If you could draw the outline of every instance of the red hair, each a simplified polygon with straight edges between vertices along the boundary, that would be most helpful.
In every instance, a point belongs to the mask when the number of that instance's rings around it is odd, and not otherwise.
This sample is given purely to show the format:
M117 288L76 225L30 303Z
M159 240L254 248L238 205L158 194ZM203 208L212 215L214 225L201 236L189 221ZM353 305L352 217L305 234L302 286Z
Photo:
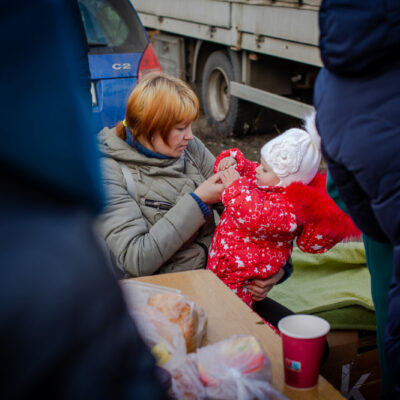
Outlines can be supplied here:
M194 92L186 83L179 79L168 75L164 73L150 73L145 75L133 90L130 95L127 103L125 121L131 132L134 139L141 136L145 141L150 142L153 135L156 132L160 133L162 139L166 142L168 136L174 126L182 122L190 123L198 117L199 111L199 102ZM126 139L125 129L121 121L117 126L117 135L124 140Z

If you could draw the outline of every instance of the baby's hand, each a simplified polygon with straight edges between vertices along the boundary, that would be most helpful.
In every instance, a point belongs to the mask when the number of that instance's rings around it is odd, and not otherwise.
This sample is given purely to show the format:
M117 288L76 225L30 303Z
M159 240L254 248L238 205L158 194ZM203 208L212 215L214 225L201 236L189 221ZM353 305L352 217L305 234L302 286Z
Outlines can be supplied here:
M223 184L224 184L225 187L227 187L233 183L235 181L240 178L240 175L236 170L234 166L232 166L227 169L223 171L222 171L220 176Z
M235 158L229 156L222 159L219 163L217 169L218 173L220 171L227 170L229 167L234 166L238 163L237 162Z

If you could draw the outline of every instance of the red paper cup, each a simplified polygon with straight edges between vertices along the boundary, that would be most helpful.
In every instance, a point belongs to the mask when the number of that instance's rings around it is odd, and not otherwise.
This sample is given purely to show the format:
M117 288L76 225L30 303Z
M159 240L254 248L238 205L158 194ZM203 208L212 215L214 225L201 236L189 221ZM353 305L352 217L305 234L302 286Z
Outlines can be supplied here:
M283 348L283 356L285 379L285 383L292 388L301 389L309 389L317 385L319 372L325 343L326 336L330 329L329 323L325 320L317 316L297 314L288 316L279 321L278 326L281 333Z

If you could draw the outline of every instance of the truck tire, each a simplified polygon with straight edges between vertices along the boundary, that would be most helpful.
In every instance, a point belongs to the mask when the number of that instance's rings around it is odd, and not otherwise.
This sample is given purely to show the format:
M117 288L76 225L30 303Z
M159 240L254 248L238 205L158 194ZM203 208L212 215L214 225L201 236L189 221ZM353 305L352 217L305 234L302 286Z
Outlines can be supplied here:
M227 136L239 136L250 132L253 121L251 114L251 105L248 103L230 95L230 81L239 81L240 77L235 75L234 69L228 55L225 51L221 50L210 54L204 66L202 77L201 91L202 107L208 122L220 135Z

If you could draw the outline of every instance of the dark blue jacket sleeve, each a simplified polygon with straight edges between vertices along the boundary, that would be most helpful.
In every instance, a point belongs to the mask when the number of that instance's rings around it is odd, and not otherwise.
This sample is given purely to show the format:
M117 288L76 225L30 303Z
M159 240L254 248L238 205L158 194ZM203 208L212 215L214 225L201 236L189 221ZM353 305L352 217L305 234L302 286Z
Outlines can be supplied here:
M346 206L351 217L358 227L367 235L377 241L390 241L394 244L400 237L400 215L397 211L400 207L400 160L398 156L398 147L400 143L400 115L396 110L400 109L400 65L394 65L391 70L373 77L364 77L346 78L336 75L325 69L320 72L315 87L314 101L317 111L316 124L322 139L322 150L328 165L329 171L341 197Z

